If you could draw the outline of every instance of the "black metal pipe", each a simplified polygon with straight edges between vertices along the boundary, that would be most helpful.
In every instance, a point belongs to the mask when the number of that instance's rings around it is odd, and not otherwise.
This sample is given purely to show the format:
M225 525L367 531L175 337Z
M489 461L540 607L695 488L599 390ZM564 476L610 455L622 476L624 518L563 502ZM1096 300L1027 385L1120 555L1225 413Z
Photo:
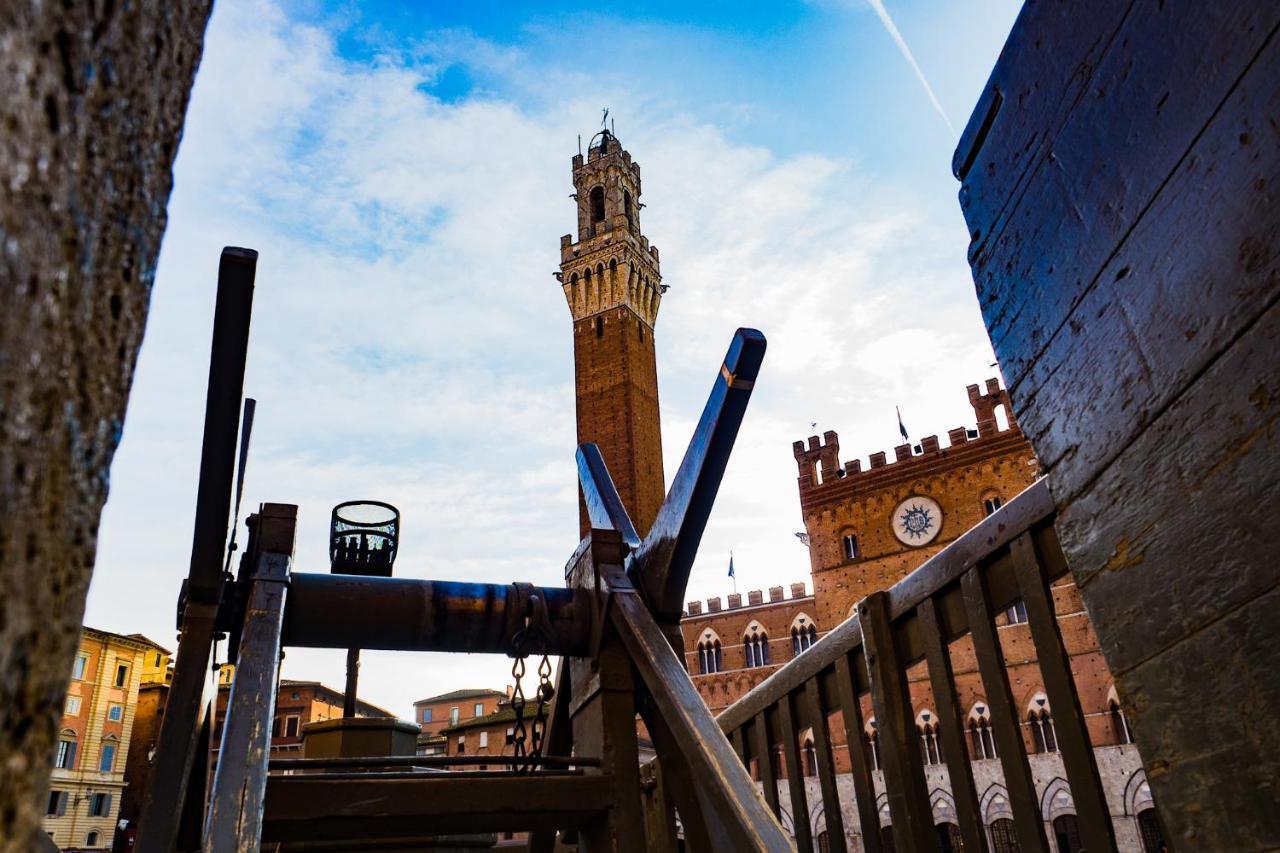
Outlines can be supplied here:
M541 608L531 608L525 593L510 585L308 573L294 573L291 578L283 632L284 646L488 653L510 653L514 634L524 627L526 614ZM532 637L524 648L530 654L585 656L591 646L592 592L578 589L525 587L546 605L545 644Z

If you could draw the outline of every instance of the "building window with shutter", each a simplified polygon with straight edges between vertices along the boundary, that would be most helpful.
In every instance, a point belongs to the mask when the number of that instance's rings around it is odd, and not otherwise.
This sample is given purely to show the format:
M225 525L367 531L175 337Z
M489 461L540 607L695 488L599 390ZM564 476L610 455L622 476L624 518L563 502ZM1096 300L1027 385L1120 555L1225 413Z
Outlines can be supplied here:
M104 793L95 793L90 796L88 815L91 817L106 817L110 816L110 812L112 795Z
M73 664L72 679L77 680L83 680L86 672L89 658L87 654L78 654Z
M123 705L117 704L110 704L107 717L111 721L118 722L122 720L124 709Z
M300 716L296 715L292 715L285 718L285 724L284 733L286 737L296 737L299 735L300 723Z
M122 688L127 686L128 681L129 669L128 665L121 663L117 663L115 675L114 686Z
M49 816L61 816L65 815L69 792L65 791L51 790L49 796L46 814Z
M474 708L474 717L480 717L484 716L484 708L483 703L475 703Z
M486 749L488 748L488 731L483 731L479 733L479 748Z
M850 533L842 536L842 546L845 560L853 560L858 559L860 555L857 535Z
M78 744L73 735L61 738L59 742L55 763L55 768L68 769L74 769L76 753Z
M108 773L112 771L114 763L114 758L116 747L114 743L104 743L101 748L100 757L99 772Z

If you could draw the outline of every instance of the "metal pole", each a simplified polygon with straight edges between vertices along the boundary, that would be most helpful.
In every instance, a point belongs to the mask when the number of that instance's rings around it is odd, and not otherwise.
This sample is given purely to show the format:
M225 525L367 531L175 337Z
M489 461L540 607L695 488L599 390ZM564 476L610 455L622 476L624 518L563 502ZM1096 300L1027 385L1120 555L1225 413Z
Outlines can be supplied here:
M343 713L343 718L353 718L357 716L357 700L358 678L360 663L360 648L351 648L347 650L346 671L346 678Z

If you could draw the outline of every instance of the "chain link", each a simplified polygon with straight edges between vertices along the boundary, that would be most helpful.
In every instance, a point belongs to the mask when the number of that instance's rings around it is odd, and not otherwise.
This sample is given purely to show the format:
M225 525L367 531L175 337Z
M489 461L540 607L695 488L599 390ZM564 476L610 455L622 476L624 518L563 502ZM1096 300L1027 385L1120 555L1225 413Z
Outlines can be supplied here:
M552 667L546 650L547 642L542 626L528 613L524 619L524 626L512 638L512 654L514 659L512 668L513 686L511 705L515 715L513 739L514 770L519 773L530 771L537 765L544 749L547 724L547 703L556 695L551 680ZM525 722L525 710L528 703L523 691L522 680L527 671L526 659L532 646L536 645L541 648L542 654L537 673L539 682L536 692L536 709L527 728ZM543 614L535 597L531 602L531 611Z

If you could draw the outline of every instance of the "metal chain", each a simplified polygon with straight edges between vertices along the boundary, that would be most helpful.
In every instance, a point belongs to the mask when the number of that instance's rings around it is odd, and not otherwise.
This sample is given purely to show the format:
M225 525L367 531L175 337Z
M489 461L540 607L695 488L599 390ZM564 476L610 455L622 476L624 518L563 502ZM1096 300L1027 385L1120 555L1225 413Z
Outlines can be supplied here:
M546 612L534 595L529 602L530 608L524 619L524 625L512 638L512 655L514 659L512 668L513 686L511 705L515 715L515 724L513 728L513 742L514 768L516 772L528 772L534 768L544 749L547 724L547 703L554 697L555 691L551 681L552 669L547 651L547 640L543 627ZM525 723L525 711L527 700L523 692L522 679L527 672L526 661L531 646L541 647L542 655L537 671L539 682L536 692L536 710L527 729Z
M531 757L541 757L545 744L545 736L547 725L546 705L553 697L555 692L550 679L552 670L549 658L545 651L545 642L544 651L538 668L539 684L537 691L537 700L536 713L532 723L532 742Z
M511 705L515 714L515 724L513 730L513 754L516 760L514 766L516 772L521 772L526 766L526 748L527 734L524 721L524 710L526 702L521 683L526 671L524 646L527 636L526 630L520 630L512 639L512 651L514 658L512 669L514 685L511 700Z

